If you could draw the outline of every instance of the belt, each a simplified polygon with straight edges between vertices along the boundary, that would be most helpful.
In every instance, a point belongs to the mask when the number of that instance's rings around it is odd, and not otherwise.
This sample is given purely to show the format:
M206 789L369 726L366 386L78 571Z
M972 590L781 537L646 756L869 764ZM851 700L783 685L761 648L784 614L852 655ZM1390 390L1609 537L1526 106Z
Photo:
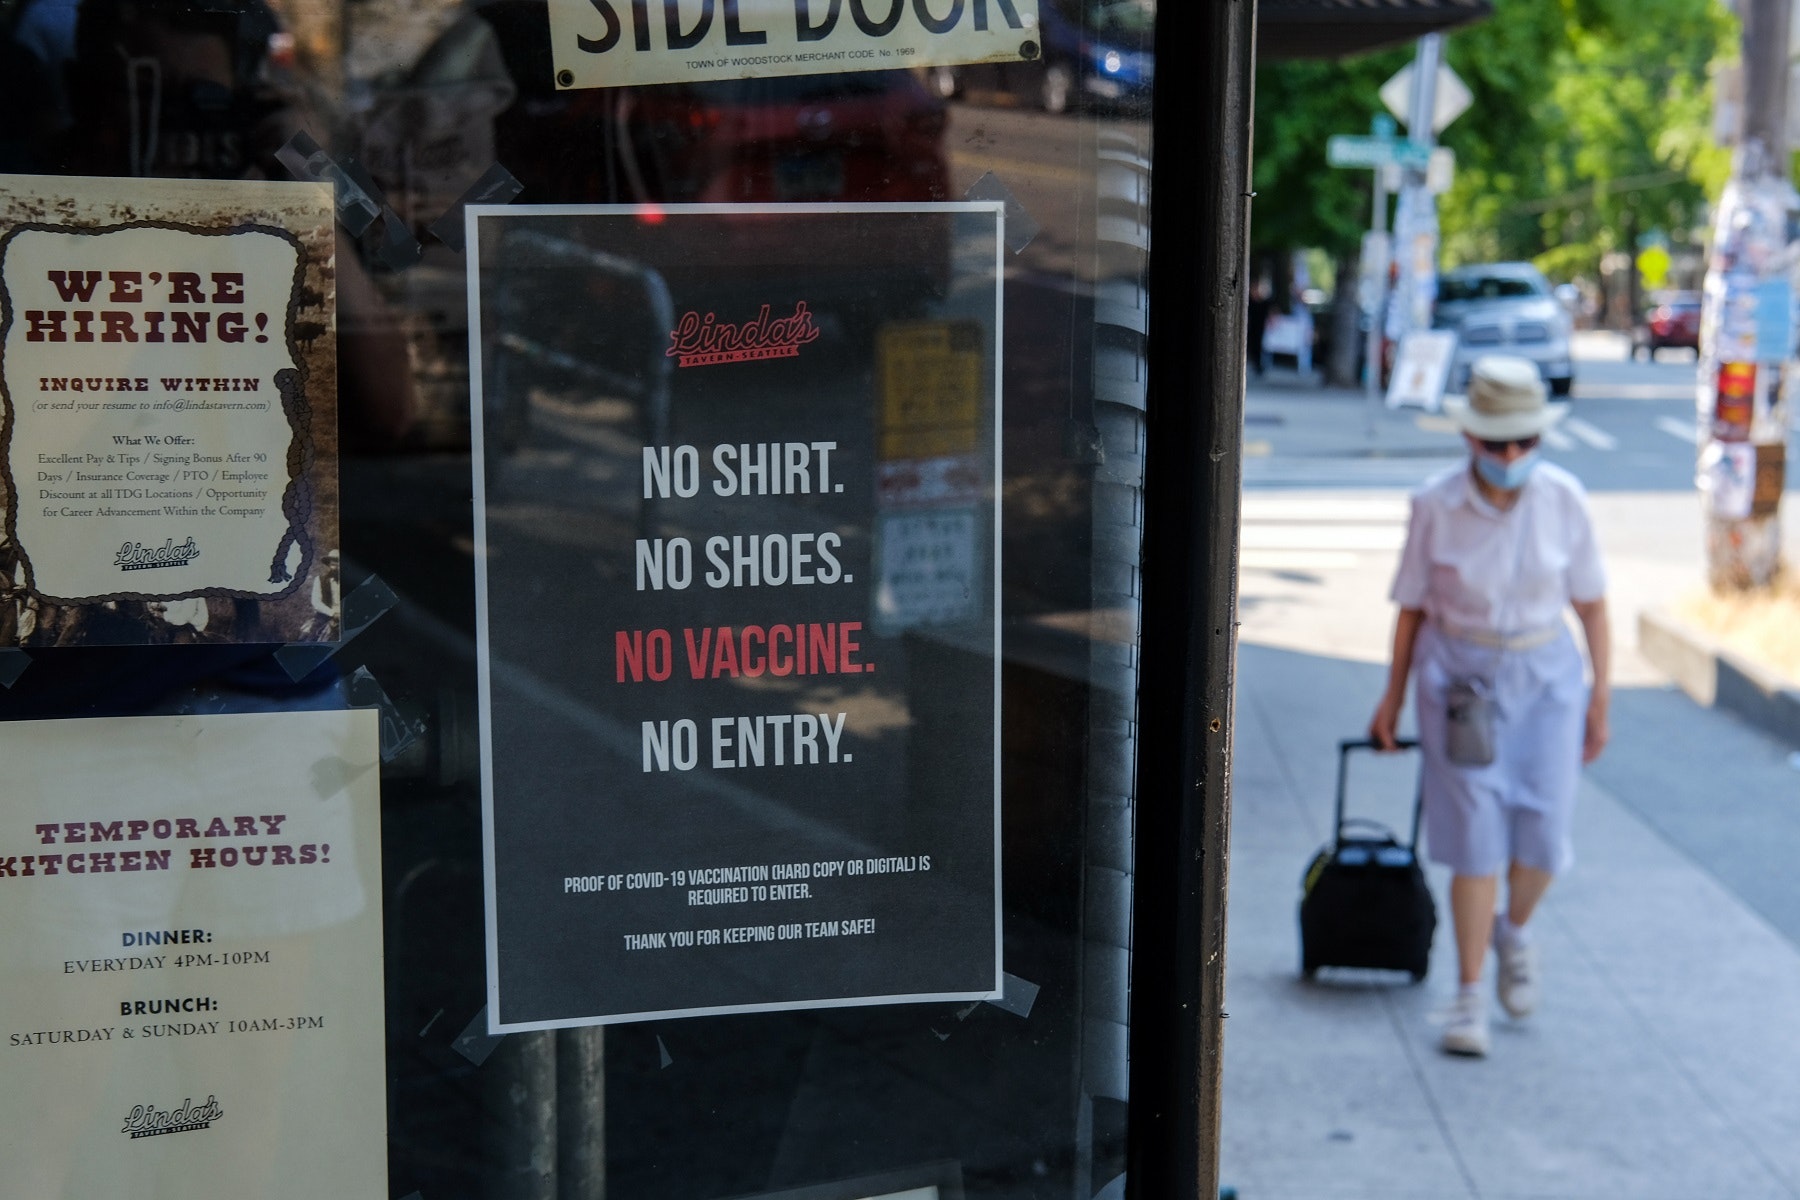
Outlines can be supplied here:
M1433 618L1432 622L1444 635L1453 639L1505 651L1522 651L1536 648L1553 642L1566 631L1561 623L1530 630L1503 633L1496 630L1462 626Z

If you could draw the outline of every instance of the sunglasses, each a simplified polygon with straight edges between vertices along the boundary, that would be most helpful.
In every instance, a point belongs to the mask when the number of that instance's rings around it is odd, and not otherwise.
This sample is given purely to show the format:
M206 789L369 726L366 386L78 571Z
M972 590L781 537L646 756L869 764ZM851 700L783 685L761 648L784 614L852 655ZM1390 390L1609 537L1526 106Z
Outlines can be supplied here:
M1525 437L1513 439L1494 440L1482 439L1478 442L1484 450L1493 455L1503 455L1509 447L1516 446L1523 451L1530 451L1539 444L1540 438L1537 434Z

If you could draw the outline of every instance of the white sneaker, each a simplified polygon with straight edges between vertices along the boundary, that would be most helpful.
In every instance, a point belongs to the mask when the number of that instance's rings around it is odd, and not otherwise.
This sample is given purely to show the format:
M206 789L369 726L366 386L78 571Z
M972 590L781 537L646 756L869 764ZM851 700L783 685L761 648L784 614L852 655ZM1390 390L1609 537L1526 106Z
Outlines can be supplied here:
M1470 1057L1485 1057L1489 1048L1489 1026L1483 998L1479 990L1465 989L1459 991L1445 1017L1445 1024L1441 1037L1441 1047L1448 1054Z
M1501 933L1501 918L1496 917L1494 940L1498 961L1496 988L1498 1000L1505 1011L1514 1018L1525 1018L1535 1009L1538 999L1538 965L1535 945L1516 937L1503 937Z

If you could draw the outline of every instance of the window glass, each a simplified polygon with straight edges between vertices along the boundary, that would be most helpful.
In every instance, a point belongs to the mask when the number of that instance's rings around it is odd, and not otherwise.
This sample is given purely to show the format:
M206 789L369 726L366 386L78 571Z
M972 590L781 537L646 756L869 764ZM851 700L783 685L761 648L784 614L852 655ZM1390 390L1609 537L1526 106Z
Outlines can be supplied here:
M4 6L0 180L14 222L97 230L164 220L129 208L168 180L191 181L194 239L277 220L235 184L311 186L321 208L268 327L306 340L298 377L270 366L264 393L286 404L271 496L314 476L333 516L273 599L169 582L243 551L203 545L188 567L150 563L117 598L44 595L10 531L0 557L0 716L11 722L96 722L6 742L43 766L106 744L170 747L167 719L240 745L176 758L206 786L265 797L222 812L226 841L295 847L291 877L274 868L206 903L245 920L246 953L286 947L270 980L364 1025L276 1032L260 1069L273 1109L238 1089L207 1119L202 1031L155 1060L82 1059L171 1072L143 1122L197 1128L154 1145L195 1146L206 1122L267 1130L253 1180L199 1156L168 1160L162 1186L204 1196L287 1196L272 1179L307 1156L341 1160L332 1195L828 1199L1119 1196L1125 1154L1136 668L1144 432L1153 0L1045 0L1031 55L994 62L598 88L559 85L546 3L17 0ZM119 958L122 929L177 929L178 888L140 916L83 916L20 993L0 991L10 1027L51 994L103 1005L207 994L164 963L126 989L48 992L63 961ZM68 1117L28 1151L51 1191L120 1152L82 1139L106 1109L70 1082ZM314 1075L339 1070L361 1093L320 1142L296 1097L325 1095L297 1064L327 1044ZM338 826L284 838L265 821L308 797ZM330 844L343 873L301 888L300 846ZM149 252L129 251L146 288L171 286ZM173 867L195 869L168 810ZM227 346L193 348L214 376Z

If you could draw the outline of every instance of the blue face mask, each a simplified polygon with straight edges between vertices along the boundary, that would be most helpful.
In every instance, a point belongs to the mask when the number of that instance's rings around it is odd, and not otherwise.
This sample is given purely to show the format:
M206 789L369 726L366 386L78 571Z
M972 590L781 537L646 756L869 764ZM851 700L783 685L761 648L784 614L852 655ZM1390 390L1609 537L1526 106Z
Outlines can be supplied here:
M1522 487L1539 461L1538 451L1533 450L1506 464L1479 452L1474 455L1475 466L1482 479L1495 488L1506 491L1514 491Z

